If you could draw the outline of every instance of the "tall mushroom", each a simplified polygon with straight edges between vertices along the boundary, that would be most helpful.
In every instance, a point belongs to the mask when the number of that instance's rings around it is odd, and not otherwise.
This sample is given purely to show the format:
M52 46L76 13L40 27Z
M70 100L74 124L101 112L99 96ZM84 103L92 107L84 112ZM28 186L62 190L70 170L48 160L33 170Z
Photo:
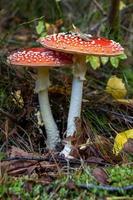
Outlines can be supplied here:
M73 72L73 78L72 89L70 105L68 117L67 129L66 134L67 137L71 136L75 133L76 129L75 122L75 118L80 118L81 110L82 97L83 83L84 79L85 81L86 65L85 61L86 59L86 55L108 56L114 56L118 55L123 54L123 49L120 44L115 42L115 41L104 38L97 37L93 37L90 35L84 34L86 35L80 35L82 34L67 32L69 33L60 33L46 36L45 38L40 38L38 41L45 47L56 50L57 51L66 52L72 54L74 54L74 62L75 64ZM67 158L70 153L71 149L71 142L67 142L64 149L62 153L63 153Z
M64 67L72 64L72 55L59 52L55 52L55 51L44 48L26 48L28 49L24 49L13 52L8 56L7 61L9 64L17 66L23 66L36 68L38 72L38 78L37 78L35 91L38 93L40 108L41 113L42 117L45 127L47 136L47 140L46 143L49 149L54 149L57 144L60 140L59 133L58 129L53 117L50 106L48 95L48 88L50 84L49 77L49 68L58 67Z

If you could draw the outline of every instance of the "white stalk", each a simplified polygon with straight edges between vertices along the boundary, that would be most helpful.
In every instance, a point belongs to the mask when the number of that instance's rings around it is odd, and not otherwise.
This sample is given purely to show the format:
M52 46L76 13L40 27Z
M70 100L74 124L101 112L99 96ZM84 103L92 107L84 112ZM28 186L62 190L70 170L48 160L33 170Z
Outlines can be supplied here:
M83 56L76 56L75 58L75 62L76 64L73 71L73 75L72 90L71 95L70 106L68 115L67 128L66 133L66 137L73 136L75 133L76 135L76 127L75 120L81 116L82 97L83 89L83 83L85 79L86 70L85 57ZM65 146L62 152L61 153L62 155L63 153L66 158L71 158L71 156L69 155L72 149L71 141L67 141Z
M44 69L43 67L38 69L38 80L36 82L36 88L35 90L38 94L41 115L45 126L47 136L47 140L46 143L48 148L50 149L54 149L56 146L58 142L60 142L59 132L57 126L53 117L52 112L50 106L48 94L48 89L50 84L49 77L49 69L45 67Z
M73 136L73 135L76 131L76 129L75 122L76 118L80 118L81 112L82 99L83 87L83 80L81 80L78 78L74 76L73 78L72 87L72 91L71 95L70 106L68 115L67 128L66 133L66 137Z

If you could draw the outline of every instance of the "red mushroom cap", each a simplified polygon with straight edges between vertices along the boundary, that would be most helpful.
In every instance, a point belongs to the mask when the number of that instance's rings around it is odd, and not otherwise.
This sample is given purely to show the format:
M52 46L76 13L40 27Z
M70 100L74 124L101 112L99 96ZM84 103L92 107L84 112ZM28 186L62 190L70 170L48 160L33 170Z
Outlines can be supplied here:
M38 41L45 47L59 51L68 52L68 53L92 55L109 56L113 56L123 54L124 49L122 47L120 44L115 42L115 41L104 38L96 37L90 37L90 35L88 35L88 38L81 37L80 35L81 34L68 32L69 33L60 33L46 36L45 38L40 38Z
M14 65L34 67L35 68L41 66L47 66L51 67L64 66L72 64L72 55L60 52L57 52L49 49L37 47L38 48L27 48L20 50L15 51L10 54L7 59L7 62L10 64Z

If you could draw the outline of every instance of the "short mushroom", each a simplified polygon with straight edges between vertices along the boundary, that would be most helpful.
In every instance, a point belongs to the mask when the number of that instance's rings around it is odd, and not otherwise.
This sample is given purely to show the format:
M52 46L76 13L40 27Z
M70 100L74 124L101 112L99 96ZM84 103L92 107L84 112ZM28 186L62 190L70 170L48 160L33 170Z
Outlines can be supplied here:
M43 48L37 47L39 48L28 48L20 50L15 51L10 54L7 59L7 62L12 65L19 66L23 66L36 68L38 72L38 78L37 78L35 91L38 93L40 108L40 110L45 127L47 136L47 140L46 143L48 148L53 150L56 146L58 142L60 142L59 132L56 124L54 120L50 106L48 95L48 88L50 84L49 77L49 68L58 67L64 67L68 65L68 66L72 64L72 55L59 52L55 52L55 51L44 48Z
M66 136L68 137L73 135L75 133L76 129L75 122L75 118L80 118L81 112L82 97L83 83L84 79L85 81L86 65L86 55L107 56L114 56L118 55L123 54L123 49L120 44L115 42L115 41L107 39L108 38L93 37L90 35L84 34L86 35L82 35L78 33L73 33L69 32L67 33L60 33L46 36L45 38L40 38L38 41L45 47L58 51L69 53L74 55L74 62L75 64L73 72L73 76L74 76L72 85L72 89L70 105L68 117ZM71 142L67 142L64 149L62 153L63 153L67 158L70 153L71 149Z

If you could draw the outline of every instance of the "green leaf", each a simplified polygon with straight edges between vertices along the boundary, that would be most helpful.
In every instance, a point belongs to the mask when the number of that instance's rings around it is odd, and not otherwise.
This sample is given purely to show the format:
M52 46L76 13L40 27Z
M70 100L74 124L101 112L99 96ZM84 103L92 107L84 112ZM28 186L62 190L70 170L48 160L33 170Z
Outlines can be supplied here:
M4 152L0 152L0 160L4 159L6 156Z
M109 61L109 57L100 57L101 59L102 64L104 65Z
M126 54L122 54L118 56L117 57L122 60L127 59L127 55Z
M86 61L86 62L90 62L91 66L94 70L100 67L100 58L96 56L87 56Z
M110 57L110 61L112 66L116 68L118 67L119 63L119 58L117 57Z
M45 21L41 20L39 21L38 22L38 23L36 27L36 30L37 34L41 36L42 37L46 35L45 31L45 27L44 22Z

